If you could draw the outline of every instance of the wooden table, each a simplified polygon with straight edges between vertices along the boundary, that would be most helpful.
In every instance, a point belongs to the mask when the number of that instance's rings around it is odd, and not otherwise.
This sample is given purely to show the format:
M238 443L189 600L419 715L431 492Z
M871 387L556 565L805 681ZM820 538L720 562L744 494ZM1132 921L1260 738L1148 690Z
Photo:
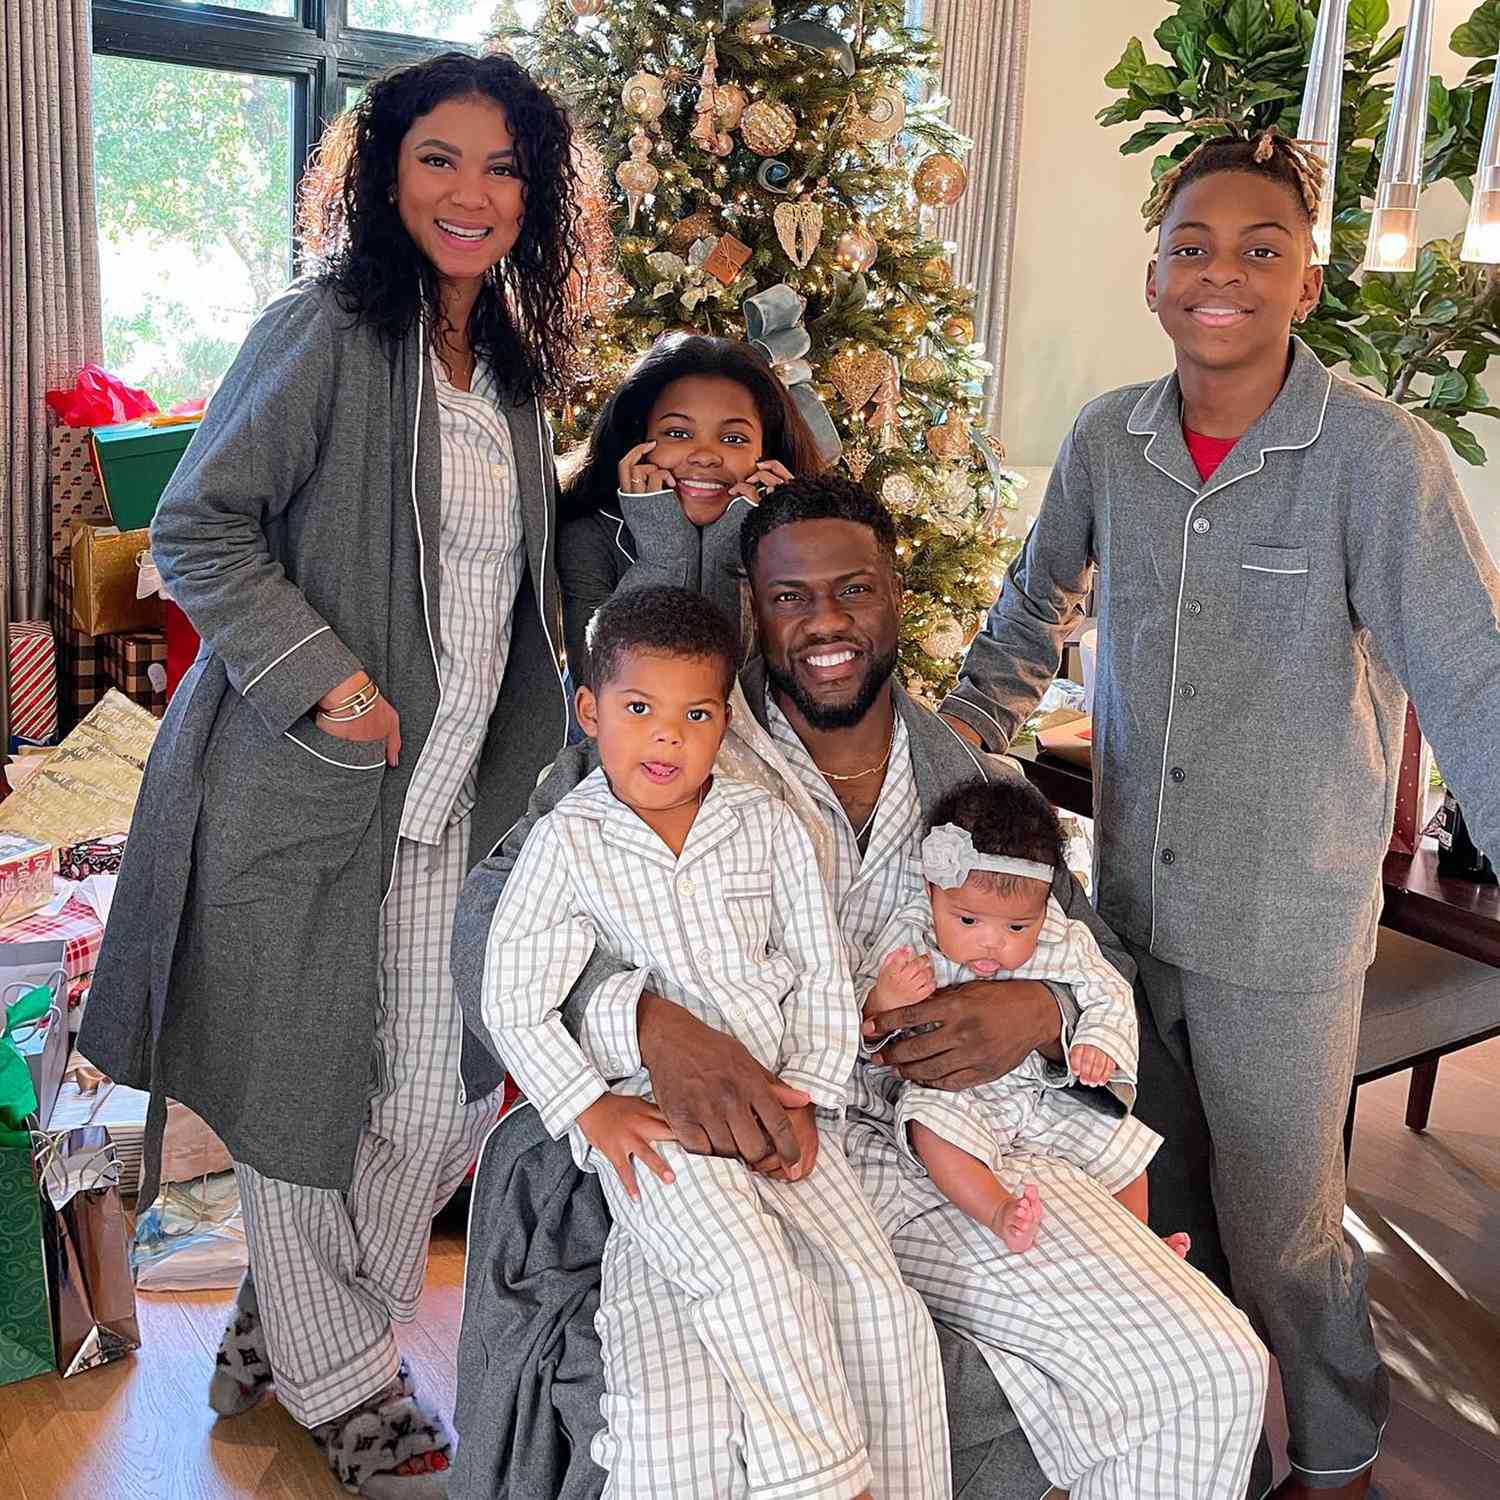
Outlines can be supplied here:
M1381 925L1481 962L1500 967L1500 887L1439 877L1436 850L1426 846L1416 855L1387 854L1383 865L1384 907ZM1091 772L1027 745L1011 750L1031 780L1056 806L1080 816L1092 817L1093 793Z

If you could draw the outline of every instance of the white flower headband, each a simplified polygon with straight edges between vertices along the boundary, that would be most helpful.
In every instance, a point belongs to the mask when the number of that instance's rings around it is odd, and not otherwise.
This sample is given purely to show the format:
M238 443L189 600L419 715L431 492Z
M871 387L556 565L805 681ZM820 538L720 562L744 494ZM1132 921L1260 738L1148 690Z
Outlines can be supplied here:
M1055 874L1055 866L1033 861L979 853L975 848L970 832L952 823L934 827L924 838L921 849L924 874L931 883L945 889L952 889L962 885L974 871L983 871L1041 880L1050 884Z

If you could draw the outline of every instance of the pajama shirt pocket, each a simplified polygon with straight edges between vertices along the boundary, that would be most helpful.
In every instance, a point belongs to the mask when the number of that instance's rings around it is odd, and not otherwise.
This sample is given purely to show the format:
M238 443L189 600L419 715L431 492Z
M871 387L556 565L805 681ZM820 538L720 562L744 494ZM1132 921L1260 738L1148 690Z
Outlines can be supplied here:
M1239 632L1246 649L1257 654L1276 650L1302 629L1309 573L1307 548L1249 544L1244 548L1241 560L1239 613Z

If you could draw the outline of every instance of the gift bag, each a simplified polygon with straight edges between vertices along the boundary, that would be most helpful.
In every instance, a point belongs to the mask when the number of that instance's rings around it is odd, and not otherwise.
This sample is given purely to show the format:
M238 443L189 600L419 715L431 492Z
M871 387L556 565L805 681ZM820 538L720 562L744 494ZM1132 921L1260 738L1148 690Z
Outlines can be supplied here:
M122 532L116 528L83 526L74 531L71 544L73 596L71 613L78 629L93 636L115 632L158 628L161 621L161 601L157 598L140 599L137 594L140 554L149 548L149 532L144 529Z
M31 993L7 1013L4 1035L0 1037L0 1385L48 1372L53 1366L52 1336L42 1232L41 1202L37 1189L31 1131L27 1126L37 1104L30 1071L11 1040L11 1031L46 1014L48 991L40 989L40 1000Z
M60 1090L70 1048L66 1014L66 975L60 966L54 969L45 983L37 986L25 981L8 985L0 994L6 1013L5 1034L27 1066L36 1102L34 1112L39 1129L45 1129ZM26 1015L26 1020L15 1021L16 1015Z
M117 1152L104 1128L91 1126L47 1136L37 1157L43 1189L44 1227L52 1325L59 1371L65 1378L125 1356L140 1347L125 1217L121 1201Z

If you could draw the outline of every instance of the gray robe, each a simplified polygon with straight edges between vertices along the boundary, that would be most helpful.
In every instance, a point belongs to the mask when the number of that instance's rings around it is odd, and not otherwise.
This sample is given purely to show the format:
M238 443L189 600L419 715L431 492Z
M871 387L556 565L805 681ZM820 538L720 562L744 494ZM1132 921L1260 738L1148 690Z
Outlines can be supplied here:
M530 1500L537 1496L597 1500L606 1476L588 1457L589 1442L599 1427L604 1375L593 1322L609 1216L596 1177L576 1170L566 1139L552 1142L529 1107L509 1115L487 1139L473 1183L455 1421L461 1440L450 1484L450 1500ZM1048 1487L1008 1404L976 1346L939 1325L950 1418L955 1492L986 1500L1033 1500ZM491 856L472 869L460 900L451 955L459 997L470 1029L488 1041L480 1004L489 922L530 827L598 763L592 744L566 749L537 789L526 815ZM896 706L907 726L919 799L929 812L950 789L976 777L1012 774L996 759L975 751L898 687ZM1086 922L1112 963L1132 979L1135 967L1068 871L1062 870L1053 891L1068 914ZM588 997L602 978L624 966L597 951L564 1009L564 1022L576 1036ZM763 664L756 658L740 678L755 721L764 727L767 689Z
M404 798L438 706L440 450L435 388L419 330L389 354L374 330L353 324L326 287L301 283L273 302L254 325L162 499L152 526L152 550L168 589L204 638L198 658L176 691L148 762L80 1039L81 1050L113 1077L156 1094L171 1094L203 1116L239 1160L274 1178L337 1189L347 1186L366 1113L375 1034L381 905L390 882ZM564 741L551 447L537 402L504 409L514 449L527 555L506 672L479 764L470 858L485 853L522 811L537 774ZM401 715L401 765L386 771L383 745L350 743L322 732L311 717L319 698L363 665ZM502 1070L466 1033L461 1071L469 1098L495 1088Z

